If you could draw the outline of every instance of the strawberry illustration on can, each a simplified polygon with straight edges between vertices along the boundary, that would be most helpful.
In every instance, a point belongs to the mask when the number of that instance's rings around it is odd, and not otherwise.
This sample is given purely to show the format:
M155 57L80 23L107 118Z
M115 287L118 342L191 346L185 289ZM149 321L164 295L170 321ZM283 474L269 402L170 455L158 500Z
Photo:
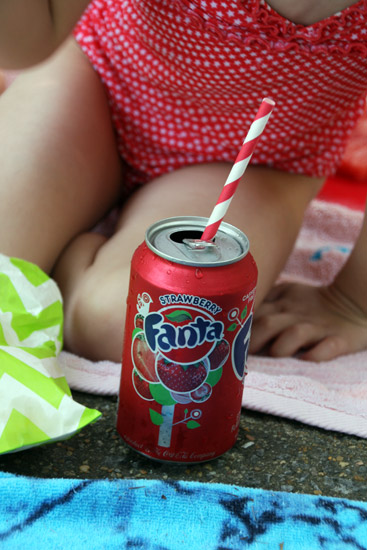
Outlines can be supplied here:
M245 235L235 227L223 222L214 242L204 242L199 239L205 227L206 218L180 217L161 221L148 228L145 240L133 255L127 309L117 423L117 429L125 442L140 453L158 460L188 463L202 462L217 457L231 448L237 439L248 348L257 275L256 265L249 251L249 244Z

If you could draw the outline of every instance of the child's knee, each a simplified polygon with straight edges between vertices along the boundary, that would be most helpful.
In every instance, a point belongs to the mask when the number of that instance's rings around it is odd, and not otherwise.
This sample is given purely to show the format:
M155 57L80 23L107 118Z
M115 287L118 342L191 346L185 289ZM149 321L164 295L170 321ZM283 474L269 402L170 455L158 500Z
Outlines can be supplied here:
M93 265L80 280L73 297L65 307L65 319L64 336L66 349L76 354L96 361L105 360L120 361L121 357L125 309L126 291L123 281L119 282L118 273L108 273L107 268L105 275L101 274L99 269L93 269Z

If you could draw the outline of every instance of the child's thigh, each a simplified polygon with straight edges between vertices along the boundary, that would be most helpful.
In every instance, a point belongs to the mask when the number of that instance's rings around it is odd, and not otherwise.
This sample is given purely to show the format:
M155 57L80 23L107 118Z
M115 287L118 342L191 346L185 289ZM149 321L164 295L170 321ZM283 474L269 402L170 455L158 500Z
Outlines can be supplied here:
M231 163L217 162L216 163L192 165L164 175L143 186L125 203L117 228L116 240L124 241L128 256L144 235L145 229L154 222L166 217L188 215L209 217L216 203L232 167ZM264 238L274 237L274 230L279 230L279 220L281 221L287 234L291 228L291 241L297 233L306 207L321 185L321 181L309 177L283 173L279 171L256 166L249 166L235 193L223 220L234 225L246 233L256 245L259 235L264 234Z
M230 164L222 162L217 163L192 165L166 174L145 185L135 193L131 197L125 204L120 217L115 238L123 240L129 235L128 255L144 236L145 229L154 222L167 217L191 215L209 217L212 210L222 189L231 168ZM234 217L230 216L225 218L227 222Z
M89 272L91 288L108 275L112 288L118 289L123 297L127 291L130 260L135 249L143 241L146 229L155 222L164 218L189 215L209 217L231 169L230 163L218 163L189 166L162 176L147 184L135 192L125 204L121 212L115 234L102 245ZM269 289L283 267L293 246L301 224L304 210L321 183L302 176L294 176L256 167L248 167L245 178L238 187L224 219L244 232L250 239L251 249L259 268L259 292L261 300ZM111 295L111 309L115 298Z
M102 85L87 59L74 42L70 41L55 55L43 64L21 74L0 99L0 252L29 259L49 271L66 244L76 235L92 226L98 220L117 198L121 181L121 163L118 155L107 102Z
M87 316L92 318L103 310L107 312L114 312L121 320L123 315L122 308L127 292L131 258L137 247L143 242L146 230L153 223L165 218L188 215L201 216L209 216L213 206L228 174L230 166L224 163L189 166L164 175L154 180L137 190L124 204L117 225L115 233L99 247L98 254L93 254L93 261L84 278L83 287L84 302L87 308L92 307L92 311Z
M106 240L91 233L77 240L64 258L63 273L70 273L74 269L74 279L61 287L69 289L66 295L66 328L68 346L76 353L98 359L119 360L129 279L130 263L133 252L143 240L147 228L153 223L163 218L186 215L209 217L232 166L224 162L186 167L156 179L136 191L124 205L114 235ZM295 210L305 207L315 191L314 185L302 178L294 182L292 177L255 167L248 167L244 180L239 186L224 220L240 228L250 237L251 249L254 253L259 269L258 294L261 300L273 283L286 259L299 229L300 216L293 228L293 216L287 214L288 210ZM84 253L87 260L77 274L82 254L89 246L89 252Z

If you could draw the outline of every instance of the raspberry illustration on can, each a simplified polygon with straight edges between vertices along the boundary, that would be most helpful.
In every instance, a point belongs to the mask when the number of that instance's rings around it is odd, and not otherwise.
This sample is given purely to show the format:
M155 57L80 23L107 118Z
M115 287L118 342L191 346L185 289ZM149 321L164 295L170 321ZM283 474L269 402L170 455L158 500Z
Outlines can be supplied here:
M206 218L185 217L162 220L148 229L144 243L137 249L132 261L125 330L117 424L118 431L127 444L139 452L155 459L191 463L205 461L225 453L235 442L237 437L254 297L257 275L256 265L249 251L248 241L244 234L229 224L223 224L214 242L199 241Z

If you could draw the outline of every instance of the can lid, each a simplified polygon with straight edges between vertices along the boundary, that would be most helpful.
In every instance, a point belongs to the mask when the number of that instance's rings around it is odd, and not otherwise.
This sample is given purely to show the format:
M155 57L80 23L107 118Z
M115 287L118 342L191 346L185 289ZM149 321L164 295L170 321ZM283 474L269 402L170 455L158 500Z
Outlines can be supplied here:
M235 227L223 221L213 241L201 241L200 238L208 222L208 218L192 216L183 216L164 219L151 225L146 231L145 240L148 247L156 254L168 260L176 263L195 266L212 267L234 263L245 257L249 250L249 241L245 234Z

